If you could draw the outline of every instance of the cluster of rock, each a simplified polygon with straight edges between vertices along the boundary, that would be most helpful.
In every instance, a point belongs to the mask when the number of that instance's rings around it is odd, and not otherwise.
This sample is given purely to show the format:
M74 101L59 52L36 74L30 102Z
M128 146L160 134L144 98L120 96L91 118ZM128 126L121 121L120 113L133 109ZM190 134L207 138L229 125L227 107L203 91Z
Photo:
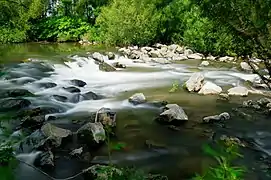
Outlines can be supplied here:
M261 110L266 112L271 113L271 99L269 98L262 98L258 100L248 100L243 102L243 107L250 108L257 110Z
M196 73L195 73L185 82L184 87L190 92L198 92L198 94L209 95L220 94L223 99L228 99L226 94L221 94L221 91L222 93L222 88L219 86L209 81L205 82L204 76L202 73L198 72ZM228 95L247 96L249 92L249 90L245 87L244 87L239 86L235 87L228 89Z

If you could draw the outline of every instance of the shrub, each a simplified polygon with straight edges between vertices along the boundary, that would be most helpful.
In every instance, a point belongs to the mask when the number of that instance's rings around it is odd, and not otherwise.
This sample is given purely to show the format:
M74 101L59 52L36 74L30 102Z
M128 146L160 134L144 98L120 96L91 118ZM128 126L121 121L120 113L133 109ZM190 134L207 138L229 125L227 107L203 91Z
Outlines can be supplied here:
M160 13L156 9L155 4L150 2L147 0L113 0L109 6L102 8L101 14L97 17L97 25L100 26L102 41L107 44L111 44L124 45L134 44L143 45L153 43L156 39L159 25L160 17Z
M60 42L71 41L75 41L79 40L81 36L91 29L91 26L86 22L79 18L65 17L52 17L47 19L46 19L37 24L32 30L33 31L31 37L34 38L36 37L38 41L39 40L57 41Z
M22 42L26 41L27 37L26 35L26 31L14 28L15 29L3 27L0 27L0 43L15 43Z

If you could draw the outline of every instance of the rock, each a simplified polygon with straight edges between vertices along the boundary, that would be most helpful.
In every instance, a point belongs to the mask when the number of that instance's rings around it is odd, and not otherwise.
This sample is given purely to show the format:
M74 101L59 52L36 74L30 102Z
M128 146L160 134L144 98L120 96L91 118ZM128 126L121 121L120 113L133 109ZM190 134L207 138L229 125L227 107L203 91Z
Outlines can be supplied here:
M72 85L80 87L83 87L87 85L87 83L81 80L73 79L75 80L72 80L70 81Z
M189 92L194 91L194 92L198 92L202 87L204 82L204 77L202 73L198 72L196 73L194 73L185 84L185 86Z
M47 83L40 83L38 84L40 88L44 88L47 89L52 88L57 86L57 84L49 82L45 82Z
M240 65L241 69L245 71L251 71L252 70L248 63L246 62L241 62Z
M99 64L99 69L102 71L109 72L116 71L116 69L111 65L105 62L103 62Z
M185 50L184 51L184 55L187 56L193 54L193 51L191 49L187 49Z
M146 99L143 93L137 93L135 94L128 99L129 102L135 105L141 104L146 102Z
M183 54L184 52L184 47L182 47L178 45L176 49L176 52L180 54Z
M126 66L125 65L118 62L116 62L112 64L115 68L126 68Z
M203 122L205 123L209 123L228 120L230 119L230 117L229 113L225 112L224 112L219 115L210 116L206 117L203 118Z
M208 60L214 61L216 58L214 56L210 55L205 58Z
M150 57L155 58L161 57L161 56L160 52L156 50L153 50L149 52Z
M81 90L75 87L71 87L73 86L69 87L63 87L63 89L71 93L80 93L81 91Z
M2 89L4 90L0 90L0 98L16 97L32 96L35 96L32 93L27 90L23 89Z
M211 82L206 82L202 87L200 91L197 93L205 95L214 94L218 94L222 92L222 88L215 84Z
M50 151L45 151L47 152L43 152L39 155L38 162L39 160L38 166L44 167L46 168L50 168L54 167L54 156L52 152Z
M97 117L97 121L102 123L105 127L107 125L111 127L116 127L116 112L115 112L108 108L102 108L96 113L98 113Z
M222 62L230 62L234 60L236 58L232 57L226 56L224 57L220 57L218 60Z
M200 59L204 58L200 55L196 53L194 54L189 54L187 55L188 59Z
M269 109L271 109L271 103L269 103L265 106Z
M239 87L234 87L229 89L228 91L228 95L245 96L248 96L249 91L248 90L246 87L237 86Z
M243 102L243 107L251 108L259 110L260 108L261 110L261 107L257 102L250 100L246 101Z
M182 108L176 104L169 104L165 106L165 111L162 113L160 115L161 118L157 120L161 120L165 122L169 123L173 121L188 121L188 117Z
M83 152L83 147L76 149L74 149L70 154L70 155L75 156L81 155Z
M271 99L269 98L262 98L257 101L257 102L260 106L265 107L266 107L267 104L271 103Z
M149 149L155 148L153 149L165 149L166 147L166 145L164 144L158 143L152 140L147 140L146 139L145 144Z
M228 94L222 93L220 94L219 95L218 100L228 101L230 98Z
M104 57L101 53L95 52L92 54L92 58L97 61L100 62L104 62L105 58Z
M156 43L156 45L155 43L153 47L160 48L165 47L167 46L159 43Z
M180 54L178 55L174 55L172 58L173 61L183 60L187 60L188 59L187 56L184 55L184 54Z
M109 60L111 60L115 59L115 54L112 52L108 52L107 55Z
M168 46L168 50L172 52L175 52L179 46L175 44L171 44L173 45Z
M82 45L87 45L92 44L87 40L80 40L78 43Z
M199 65L202 66L209 66L210 63L207 61L201 61L203 62Z
M77 134L79 139L84 142L88 145L92 145L94 140L96 143L100 143L100 142L105 140L106 137L105 132L105 131L101 122L97 122L95 123L88 123L83 126L79 129L78 128Z
M27 107L32 103L28 100L24 99L19 99L7 98L9 99L4 99L0 100L0 112L12 111L16 111Z
M62 143L63 138L66 138L72 135L72 133L71 131L66 129L60 128L50 123L46 123L48 124L43 125L41 129L42 134L46 137L45 141L48 141L50 139L53 143L54 141L54 147L59 147Z
M96 93L89 91L91 92L88 92L84 94L82 94L83 98L86 100L99 100L104 98L105 97L101 95L97 95Z
M64 96L58 95L53 95L52 97L56 100L62 102L67 102L68 100L68 98Z
M151 47L143 47L142 46L141 51L145 51L149 52L153 50L153 48Z

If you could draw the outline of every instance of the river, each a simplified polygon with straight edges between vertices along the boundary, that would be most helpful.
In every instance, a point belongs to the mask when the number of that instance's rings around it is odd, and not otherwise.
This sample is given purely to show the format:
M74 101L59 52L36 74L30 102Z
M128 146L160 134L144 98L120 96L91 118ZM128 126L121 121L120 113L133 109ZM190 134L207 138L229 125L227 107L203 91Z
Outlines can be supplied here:
M49 44L31 43L23 44L4 45L0 47L0 54L1 72L0 85L1 89L9 88L16 89L26 89L36 96L24 97L31 102L31 108L40 107L52 107L60 111L45 115L47 121L60 127L67 128L73 131L79 127L70 122L85 120L94 112L103 107L111 108L117 112L117 141L125 143L128 148L124 151L113 152L112 157L114 163L123 166L134 166L146 171L168 175L172 179L187 179L210 160L202 154L202 145L211 141L214 132L218 135L226 134L232 136L250 138L258 142L265 151L256 151L249 148L241 149L245 157L240 162L248 168L248 179L268 179L267 174L269 167L265 162L271 149L271 135L270 131L271 125L270 117L259 113L249 111L249 120L237 115L233 110L241 105L246 99L259 99L261 95L250 95L246 97L233 97L229 102L217 101L217 96L204 96L193 93L189 93L182 89L175 93L169 93L172 83L177 80L181 85L195 72L201 71L204 75L206 80L213 82L222 87L224 91L233 85L245 84L245 81L256 77L252 74L248 74L231 67L220 68L210 67L199 67L200 60L188 60L166 65L154 63L149 64L137 63L124 59L122 60L128 68L112 72L102 72L92 59L87 58L86 52L95 52L115 51L115 48L80 46L73 44ZM160 109L150 103L134 106L128 102L128 98L136 92L143 92L149 102L166 101L180 105L188 115L189 121L176 132L155 122L154 118L159 115ZM58 152L55 164L55 169L44 170L55 178L65 178L77 173L88 165L87 163L68 158L66 153ZM71 86L70 81L74 79L85 81L87 86L79 87L81 95L90 91L105 97L100 100L74 100L74 94L62 89ZM16 170L16 179L25 180L30 178L42 180L49 180L46 176L21 163ZM226 126L200 124L203 117L222 113L228 112L233 115ZM92 163L107 163L106 148L102 147L96 153ZM29 163L33 163L38 153L32 152L26 152L16 155ZM144 145L146 140L162 145L166 148L158 149L149 149ZM66 102L57 101L54 96L63 96L67 98ZM57 85L48 89L39 85L53 83ZM9 127L9 122L2 119L3 125ZM3 138L9 138L15 130L13 130ZM8 112L1 112L1 117L5 117ZM83 176L76 179L83 179Z

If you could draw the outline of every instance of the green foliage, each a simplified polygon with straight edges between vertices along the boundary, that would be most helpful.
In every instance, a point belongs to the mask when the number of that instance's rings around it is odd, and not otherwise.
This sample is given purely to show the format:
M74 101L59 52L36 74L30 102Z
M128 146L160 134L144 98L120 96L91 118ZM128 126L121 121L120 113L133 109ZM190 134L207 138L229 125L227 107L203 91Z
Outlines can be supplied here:
M172 85L172 87L169 91L170 93L177 92L175 91L179 90L179 85L178 81L174 81Z
M88 40L90 42L101 42L101 38L99 32L99 28L92 26L94 27L91 27L82 37L81 35L81 39Z
M226 142L224 141L219 141L219 146L216 150L207 145L204 146L203 149L205 153L213 157L217 160L218 164L217 166L209 168L209 170L202 176L198 175L197 174L195 178L192 179L197 180L226 180L224 179L231 180L242 180L244 175L245 169L244 167L235 166L233 165L233 161L237 158L243 156L238 152L239 150L239 146L235 142L226 140Z
M79 18L61 17L53 17L44 20L37 25L33 30L34 32L33 36L37 36L37 40L45 40L62 42L69 41L75 41L79 40L81 36L91 29L91 26L86 22Z
M1 166L6 165L8 165L10 162L15 160L14 153L13 154L13 149L9 144L3 143L1 144L0 145L0 164Z
M144 45L153 43L157 37L157 32L159 29L159 20L161 15L157 10L154 3L147 0L112 0L109 6L102 8L101 13L97 19L97 25L100 26L102 41L107 44L127 45L132 44Z
M6 28L4 27L0 27L0 43L7 43L11 42L15 43L22 42L26 41L27 36L26 35L26 31L17 29Z

